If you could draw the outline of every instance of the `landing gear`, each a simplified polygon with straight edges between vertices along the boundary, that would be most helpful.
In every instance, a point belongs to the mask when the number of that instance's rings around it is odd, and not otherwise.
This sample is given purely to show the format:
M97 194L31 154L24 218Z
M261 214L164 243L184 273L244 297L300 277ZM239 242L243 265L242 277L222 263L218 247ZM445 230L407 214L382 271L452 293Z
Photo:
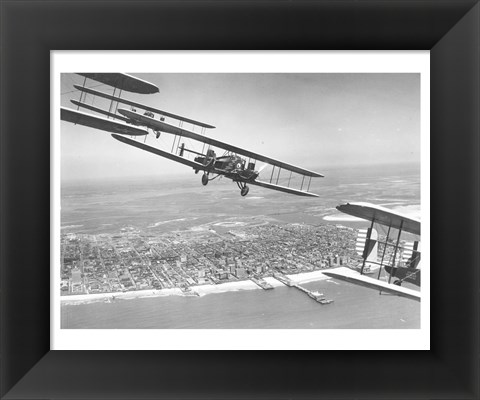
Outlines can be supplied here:
M398 279L394 281L393 284L399 286L403 285L402 284L402 281Z
M247 195L249 191L249 187L245 184L247 183L238 182L237 180L237 185L241 191L241 196L245 196Z
M207 185L209 180L207 172L206 174L205 172L202 176L201 181L204 186Z

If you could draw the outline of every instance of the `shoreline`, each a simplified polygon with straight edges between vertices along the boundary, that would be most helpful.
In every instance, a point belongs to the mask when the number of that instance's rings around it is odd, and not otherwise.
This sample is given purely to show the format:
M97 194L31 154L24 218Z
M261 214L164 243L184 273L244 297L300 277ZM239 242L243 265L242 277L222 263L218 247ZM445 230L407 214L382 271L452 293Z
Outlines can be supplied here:
M60 297L60 304L82 304L101 301L109 303L114 295L115 299L129 299L153 297L176 296L193 297L197 297L196 295L183 292L180 288L170 288L166 289L152 289L122 292L102 293L61 296ZM191 290L197 293L201 297L210 294L230 292L246 290L264 290L249 279L240 281L220 283L221 284L211 284L192 286ZM326 269L287 275L294 283L302 284L321 280L332 279L322 273L333 268L326 268ZM281 287L285 285L273 277L265 277L264 280L274 287Z

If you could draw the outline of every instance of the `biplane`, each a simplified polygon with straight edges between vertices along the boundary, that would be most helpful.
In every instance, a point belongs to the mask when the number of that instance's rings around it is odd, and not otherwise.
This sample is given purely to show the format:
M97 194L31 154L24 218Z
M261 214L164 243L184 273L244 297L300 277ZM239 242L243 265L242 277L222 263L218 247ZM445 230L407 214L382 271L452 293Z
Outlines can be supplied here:
M159 89L153 84L130 75L119 73L79 73L84 79L83 85L74 84L74 88L80 93L80 100L70 100L78 109L61 107L61 120L109 132L113 138L123 143L185 165L192 168L196 174L202 170L201 184L206 185L211 181L220 177L227 177L239 187L241 196L246 196L249 191L249 184L301 196L318 197L318 195L309 191L312 178L324 175L205 136L206 130L216 128L211 125L143 104L121 97L122 91L144 94L158 93ZM113 94L91 88L86 85L88 79L114 87ZM146 144L147 136L152 135L156 139L165 138L164 132L170 138L167 144L162 142L163 146L151 146ZM108 108L98 106L86 101L87 96L110 102ZM193 129L187 129L183 124L191 124ZM134 138L144 136L143 142ZM82 112L80 107L91 112ZM200 129L200 133L194 132L195 128ZM258 168L259 163L263 164Z
M420 221L416 219L387 208L364 202L342 204L336 207L339 211L370 222L370 228L359 231L356 249L361 261L356 271L346 268L324 272L329 276L350 281L362 285L375 288L385 292L419 300L421 296L419 292L409 288L401 287L404 281L420 287L420 259L421 255L420 244ZM377 274L376 279L366 275ZM380 236L377 231L383 232Z

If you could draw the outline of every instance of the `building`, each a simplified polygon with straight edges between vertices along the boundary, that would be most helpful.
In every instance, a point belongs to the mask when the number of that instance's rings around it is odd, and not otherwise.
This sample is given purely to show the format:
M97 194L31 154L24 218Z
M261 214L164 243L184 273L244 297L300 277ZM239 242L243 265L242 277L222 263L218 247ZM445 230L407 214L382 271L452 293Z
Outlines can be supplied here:
M75 285L81 285L82 283L82 278L80 268L79 270L76 266L75 268L73 268L71 272L72 274L72 284Z
M237 267L236 270L236 274L235 274L237 278L245 278L247 275L245 268L241 267Z
M235 275L235 273L236 267L234 263L232 263L228 265L229 269L229 270L231 274Z
M215 276L220 280L223 280L228 279L228 271L222 269L218 269L216 272Z

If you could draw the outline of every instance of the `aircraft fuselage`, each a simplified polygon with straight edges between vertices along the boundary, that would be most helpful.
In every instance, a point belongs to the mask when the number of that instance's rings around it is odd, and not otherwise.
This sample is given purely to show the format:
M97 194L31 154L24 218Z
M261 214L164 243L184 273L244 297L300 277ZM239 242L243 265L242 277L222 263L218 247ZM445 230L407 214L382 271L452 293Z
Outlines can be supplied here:
M235 155L230 155L221 157L207 156L206 157L200 156L195 158L195 161L205 165L208 173L219 174L238 182L251 182L255 180L259 173L254 170L254 165L252 164L245 168L245 159Z
M385 266L385 270L391 275L394 283L398 284L404 281L409 282L415 285L420 287L420 271L422 270L416 268L398 267Z

